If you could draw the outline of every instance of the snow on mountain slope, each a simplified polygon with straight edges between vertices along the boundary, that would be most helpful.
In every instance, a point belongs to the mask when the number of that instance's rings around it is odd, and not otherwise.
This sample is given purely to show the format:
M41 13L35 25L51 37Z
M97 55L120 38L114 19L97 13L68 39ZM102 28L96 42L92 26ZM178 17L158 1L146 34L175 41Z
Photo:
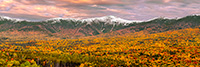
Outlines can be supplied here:
M6 16L0 16L0 20L10 20L16 22L25 21L29 21L27 20L19 19L15 18L11 18Z
M78 21L85 22L89 24L92 22L98 22L96 23L100 22L103 22L111 24L115 24L118 23L116 24L122 23L126 25L127 24L135 22L137 23L150 21L156 19L160 17L156 17L148 20L139 21L141 20L127 20L117 17L110 15L108 16L98 17L85 19L81 19L69 18L53 18L45 20L44 19L45 22L52 21L52 24L59 22L62 22L60 20L76 21L74 22ZM8 16L0 16L0 20L7 20L5 19L10 20L16 22L24 21L31 22L41 22L39 21L34 21L21 19L6 17ZM197 15L198 17L200 14L192 14L191 16ZM183 17L178 17L180 18L170 18L173 19L179 19ZM170 19L168 18L164 17L166 18L164 19Z
M131 23L135 21L132 21L126 20L113 16L103 16L105 17L100 17L92 18L84 19L81 21L90 22L98 22L99 21L109 23L116 23L114 22L123 23Z
M55 21L60 22L60 20L67 20L78 21L77 19L71 18L50 18L52 19L48 19L44 21Z
M52 23L60 22L60 20L69 20L76 21L87 22L87 24L90 24L92 22L97 22L95 23L102 22L103 22L111 24L115 24L118 23L116 24L124 23L125 25L133 22L143 22L141 21L135 21L127 20L113 16L105 16L101 17L91 18L85 19L81 19L67 18L53 18L45 20L47 21L55 21Z
M77 21L86 22L89 24L92 22L97 22L97 23L99 22L103 22L111 24L117 24L115 23L120 24L121 23L128 24L134 22L143 22L141 21L137 21L127 20L120 18L110 15L110 16L97 17L93 18L83 19L67 18L53 18L45 20L45 22L52 21L52 24L59 22L62 22L60 20L76 21L75 22ZM36 21L27 20L12 18L4 16L0 16L0 20L7 20L5 19L10 20L15 22L26 21L30 22L34 22Z
M80 19L68 18L54 18L46 20L47 21L51 20L52 21L53 19L54 23L59 22L60 22L61 19L64 20L69 20L76 21L87 22L89 24L92 22L98 22L96 23L100 22L103 22L111 24L117 24L115 23L119 24L120 23L127 24L135 22L137 23L150 21L161 17L155 17L151 19L147 20L139 21L141 20L127 20L117 17L110 15L108 16L99 17L84 19ZM170 18L164 17L162 18L169 19L178 19L176 18ZM192 15L191 16L197 15L198 17L200 14L194 14ZM182 18L181 16L179 19Z

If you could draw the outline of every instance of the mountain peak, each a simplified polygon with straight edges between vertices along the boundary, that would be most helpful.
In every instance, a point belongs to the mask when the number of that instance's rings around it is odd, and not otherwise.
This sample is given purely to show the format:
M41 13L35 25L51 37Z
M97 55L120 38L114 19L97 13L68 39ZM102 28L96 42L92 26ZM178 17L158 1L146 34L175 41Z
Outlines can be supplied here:
M46 22L49 21L53 21L53 23L60 22L60 20L68 20L77 21L77 19L71 18L62 18L58 17L60 18L53 18L45 20Z
M19 21L23 21L25 20L13 18L5 16L0 16L0 20L6 20L17 21L15 22Z
M98 17L85 19L82 19L82 21L91 22L97 22L102 21L100 22L112 23L110 24L115 23L117 23L115 22L120 23L131 23L135 21L127 20L120 18L110 15L108 16Z
M87 22L89 24L92 22L103 22L111 24L120 23L124 23L125 24L134 22L138 22L140 21L135 21L127 20L117 17L110 15L108 16L98 17L85 19L81 19L69 18L53 18L45 20L46 21L53 21L53 23L60 22L60 20L67 20L76 21Z

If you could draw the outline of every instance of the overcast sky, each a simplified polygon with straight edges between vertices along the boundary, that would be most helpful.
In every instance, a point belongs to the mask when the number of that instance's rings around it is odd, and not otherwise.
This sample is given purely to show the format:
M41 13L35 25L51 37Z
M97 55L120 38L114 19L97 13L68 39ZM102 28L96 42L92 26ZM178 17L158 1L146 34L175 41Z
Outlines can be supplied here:
M51 18L59 17L68 18L75 18L80 19L105 16L110 15L111 15L125 19L130 20L147 20L151 19L155 17L165 17L172 18L181 17L193 14L200 14L200 0L0 0L0 15L2 16L6 16L14 18L26 19L29 20L43 20Z

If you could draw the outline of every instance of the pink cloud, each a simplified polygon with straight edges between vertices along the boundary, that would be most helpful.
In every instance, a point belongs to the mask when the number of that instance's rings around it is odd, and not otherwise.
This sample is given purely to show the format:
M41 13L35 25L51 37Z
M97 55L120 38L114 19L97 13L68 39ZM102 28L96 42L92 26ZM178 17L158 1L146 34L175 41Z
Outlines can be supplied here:
M122 4L124 2L120 0L57 0L59 3L59 1L64 2L68 3L67 2L69 3L78 4Z
M77 18L81 19L84 18L111 15L113 15L127 19L141 20L145 19L145 20L153 17L164 16L170 17L177 16L183 16L191 14L195 14L199 13L200 8L196 6L200 6L200 1L198 0L150 0L102 0L0 0L0 14L6 15L7 14L13 14L8 16L13 16L11 15L16 16L23 15L32 16L36 17L37 16L48 18L60 17L67 18Z
M172 0L163 0L164 3L167 3L171 1Z
M73 17L79 14L79 15L83 15L85 14L78 13L74 13L70 11L67 11L71 9L60 7L59 7L51 5L29 5L17 2L17 1L10 0L6 0L0 3L1 4L0 7L1 9L5 9L6 7L11 5L15 5L15 7L8 11L1 11L1 13L17 14L21 14L34 15L46 17L51 17L49 18L56 17L60 17L58 16L62 14L63 16L64 17ZM24 2L28 3L27 1L23 0L21 1Z

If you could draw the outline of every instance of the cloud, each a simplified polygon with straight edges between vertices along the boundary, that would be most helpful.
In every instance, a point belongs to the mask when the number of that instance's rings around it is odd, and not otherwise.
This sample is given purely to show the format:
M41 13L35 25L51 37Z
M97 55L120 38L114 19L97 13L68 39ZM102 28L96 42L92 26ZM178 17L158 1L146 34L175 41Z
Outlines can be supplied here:
M0 0L0 13L1 15L5 15L10 17L21 18L32 20L42 20L50 18L58 17L69 18L76 18L80 19L94 17L104 16L108 15L112 15L131 20L147 20L156 17L164 16L172 18L175 17L180 17L192 14L198 14L200 9L198 6L200 6L200 1L198 0Z
M174 2L175 3L179 3L188 4L192 4L196 3L196 4L200 3L200 1L198 0L147 0L143 2L149 3L160 4L167 4L165 3L169 4Z
M101 3L101 5L114 4L121 4L123 2L119 0L60 0L63 1L68 2L76 4L96 4L100 5Z
M96 4L101 5L99 4L103 5L118 4L123 4L124 2L120 0L15 0L18 2L25 4L35 4L46 5L50 5L54 4L59 5L87 5Z
M1 13L14 14L32 15L35 15L40 16L52 18L55 17L60 17L58 16L62 15L62 17L72 17L76 15L78 15L78 13L74 13L69 11L67 11L71 9L60 7L59 7L51 5L30 5L21 3L11 0L9 1L3 1L0 6L1 10L0 14ZM84 15L80 13L79 13L79 15ZM27 1L22 1L25 2ZM14 6L16 7L13 7Z

